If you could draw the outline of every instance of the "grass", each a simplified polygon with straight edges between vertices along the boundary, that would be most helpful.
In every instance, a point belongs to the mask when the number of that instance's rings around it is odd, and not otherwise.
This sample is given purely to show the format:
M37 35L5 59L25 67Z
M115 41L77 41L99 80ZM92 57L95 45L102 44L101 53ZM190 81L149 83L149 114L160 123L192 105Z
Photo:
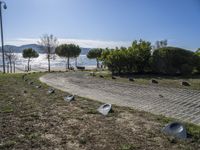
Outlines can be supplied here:
M0 149L91 149L100 150L104 149L115 150L153 149L155 150L166 149L174 150L187 149L195 150L199 148L200 138L200 127L195 125L186 123L186 127L190 136L189 140L183 141L172 138L162 134L161 130L165 124L174 120L174 119L135 110L130 108L124 107L113 106L113 113L111 113L106 117L99 114L96 109L101 105L101 103L81 97L76 97L76 100L70 103L66 103L63 99L64 96L69 94L55 89L55 94L47 94L49 87L41 82L37 79L44 73L34 73L26 76L27 82L22 79L22 74L5 74L7 75L0 74L0 127ZM39 90L34 86L40 85L42 86ZM35 83L32 85L27 84L31 81Z
M123 145L121 146L121 150L137 150L139 148L132 146L134 145L130 145L126 144L127 145Z
M13 112L13 109L9 106L3 106L5 107L1 108L1 112L0 113L9 113Z
M151 83L151 79L154 79L158 81L160 86L168 87L181 88L197 90L200 90L200 75L188 76L176 76L178 77L172 76L167 76L149 75L125 75L123 76L115 76L117 77L116 81L123 82L128 82L134 84L141 84L150 85ZM112 80L112 76L110 71L105 70L103 71L95 71L96 77L100 77L100 75L103 75L105 79ZM182 86L181 83L182 81L186 81L190 83L192 85L187 87L186 86ZM133 82L131 82L127 79L129 79L130 76L136 80Z

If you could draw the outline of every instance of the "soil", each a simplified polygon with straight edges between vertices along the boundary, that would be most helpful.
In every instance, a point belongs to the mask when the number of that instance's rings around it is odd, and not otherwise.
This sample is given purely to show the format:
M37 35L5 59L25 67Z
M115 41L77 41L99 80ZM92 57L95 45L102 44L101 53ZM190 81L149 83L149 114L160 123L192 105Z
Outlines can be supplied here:
M31 149L38 150L36 149L79 150L136 150L171 150L192 149L196 150L200 148L199 139L191 137L189 140L183 141L162 134L161 130L166 122L167 121L163 121L164 117L154 115L141 111L137 111L127 107L120 107L113 105L113 112L107 116L103 116L97 112L97 108L103 103L76 96L75 101L68 103L64 101L63 97L69 94L56 89L54 94L47 94L47 92L50 87L42 83L37 79L43 74L31 74L26 76L27 82L22 79L22 74L16 75L0 75L0 149ZM41 89L36 89L35 85L42 85ZM29 81L34 81L33 85L28 84Z

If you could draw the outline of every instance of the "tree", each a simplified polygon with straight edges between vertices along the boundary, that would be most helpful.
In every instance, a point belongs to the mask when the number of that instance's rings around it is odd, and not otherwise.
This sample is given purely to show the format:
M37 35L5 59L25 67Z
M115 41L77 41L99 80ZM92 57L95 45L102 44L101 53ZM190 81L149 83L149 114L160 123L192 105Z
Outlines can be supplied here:
M29 66L31 58L37 58L39 55L36 51L31 48L28 49L24 49L23 52L23 58L28 58L28 71L30 71L30 64Z
M10 47L8 47L7 49L6 47L5 54L6 60L8 60L9 67L7 68L10 68L10 72L11 74L13 69L15 73L15 62L17 58L17 57L14 52L14 49ZM12 66L13 63L13 68Z
M77 68L77 59L79 56L81 52L81 48L77 45L72 46L74 47L74 57L76 62L75 65Z
M200 49L199 47L195 53L196 59L196 64L195 62L196 66L196 70L200 73Z
M69 70L70 65L69 67L70 63L70 58L76 58L80 55L81 51L80 47L78 45L70 44L63 44L59 46L58 46L55 51L56 54L61 57L67 58L67 67Z
M146 71L150 67L149 62L149 60L151 56L151 43L147 41L141 40L139 41L135 41L131 44L133 45L127 49L128 48L123 47L109 50L109 49L104 50L102 53L101 59L103 62L103 64L107 66L109 70L111 70L112 73L116 73L121 74L122 72L125 73L139 72L142 73Z
M132 44L132 47L129 48L130 51L132 51L132 55L134 56L135 68L137 72L143 73L149 66L149 60L151 56L151 48L152 50L151 44L150 42L142 40L139 40L139 42L135 40Z
M160 41L156 41L155 44L155 49L157 49L167 47L168 43L168 41L166 40L162 40Z
M97 63L97 68L99 68L99 60L100 60L103 49L99 48L94 48L96 49L92 49L88 52L87 57L90 59L96 59Z
M41 37L39 42L38 42L43 48L44 53L48 54L47 55L48 65L48 69L49 73L51 71L50 66L50 60L53 59L55 52L55 48L57 47L58 43L58 42L57 38L52 35L44 34L46 35L44 35Z
M200 48L198 48L195 53L199 56L200 56Z
M174 75L178 73L181 74L191 74L196 64L196 57L194 53L188 50L182 49L183 48L171 47L163 47L165 48L160 48L154 51L152 58L152 68L154 71L154 72L166 74Z

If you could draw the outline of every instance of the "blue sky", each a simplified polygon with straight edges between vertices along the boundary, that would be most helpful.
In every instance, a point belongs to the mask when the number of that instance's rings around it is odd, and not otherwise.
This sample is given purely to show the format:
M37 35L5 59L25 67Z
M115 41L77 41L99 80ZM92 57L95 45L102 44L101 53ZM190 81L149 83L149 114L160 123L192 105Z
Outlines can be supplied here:
M168 39L170 45L177 46L193 50L197 49L200 45L200 0L5 0L9 9L3 11L4 23L5 44L13 44L17 45L36 42L41 35L47 33L51 33L58 37L61 43L66 41L73 42L85 47L94 47L121 46L119 45L128 46L133 40L141 38L153 42L157 40Z

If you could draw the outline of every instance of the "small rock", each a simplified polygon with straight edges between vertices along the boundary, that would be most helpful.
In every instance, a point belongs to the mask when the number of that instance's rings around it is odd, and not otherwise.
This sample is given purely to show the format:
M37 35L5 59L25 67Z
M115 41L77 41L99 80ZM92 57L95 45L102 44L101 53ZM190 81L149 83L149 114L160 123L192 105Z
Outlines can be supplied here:
M154 79L153 80L152 78L151 83L156 84L158 84L158 81Z
M159 97L161 98L165 97L163 95L159 94Z
M55 90L54 89L50 89L46 92L49 94L51 94L55 93Z
M98 112L105 116L109 114L107 113L114 111L112 109L112 105L110 104L104 104L100 106L97 110Z
M64 99L66 102L70 102L74 100L75 100L75 96L73 95L67 95L69 96L65 96Z
M104 78L104 76L102 75L98 76L101 78Z
M34 87L38 88L37 89L41 88L41 85L38 85Z
M181 82L181 85L184 86L191 86L190 83L189 83L185 81Z
M129 78L129 81L133 82L135 80L133 78Z
M24 90L23 93L26 94L27 92L28 91Z
M185 126L182 124L177 122L173 122L168 124L162 129L162 132L170 136L177 137L175 138L182 139L187 139L187 132ZM172 143L174 143L173 141Z
M27 84L32 85L33 85L34 81L33 83L32 81Z
M22 134L19 134L18 137L19 138L23 138L26 137Z
M112 75L112 79L116 80L115 79L117 78L113 76Z

